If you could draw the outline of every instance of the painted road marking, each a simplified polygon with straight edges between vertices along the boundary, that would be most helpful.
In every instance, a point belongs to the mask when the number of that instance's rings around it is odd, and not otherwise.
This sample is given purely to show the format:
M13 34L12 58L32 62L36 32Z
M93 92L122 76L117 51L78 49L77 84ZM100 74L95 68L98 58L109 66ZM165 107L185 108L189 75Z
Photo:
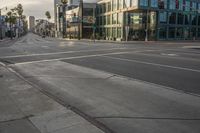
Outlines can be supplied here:
M179 56L177 54L173 54L161 53L161 55L168 56Z
M62 54L73 53L88 52L99 52L103 51L116 50L123 50L127 49L128 50L133 50L137 48L130 48L132 49L124 48L110 48L112 49L108 49L94 50L86 50L74 51L60 52L49 53L35 54L23 55L25 54L19 55L9 56L5 56L1 57L1 59L12 58L23 57L36 56L51 55L57 55Z
M100 54L90 55L80 56L72 57L62 58L52 59L48 59L36 61L30 61L18 63L15 63L15 65L26 64L38 63L42 62L57 61L70 59L74 59L87 58L92 57L103 56L110 55L125 54L130 53L133 51L129 52L118 52L112 53Z
M126 61L130 62L134 62L142 64L151 65L163 67L177 69L188 71L196 72L200 73L200 70L192 69L188 68L180 67L173 66L160 64L148 62L140 61L136 60L124 59L125 58L112 57L104 55L102 56L108 58L112 59Z

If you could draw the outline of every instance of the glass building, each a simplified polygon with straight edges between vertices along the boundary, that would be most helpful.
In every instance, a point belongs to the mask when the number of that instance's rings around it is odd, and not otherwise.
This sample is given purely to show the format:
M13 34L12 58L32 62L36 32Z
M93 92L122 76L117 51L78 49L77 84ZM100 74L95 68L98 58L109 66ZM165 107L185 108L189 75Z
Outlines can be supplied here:
M102 0L97 3L96 17L97 31L99 39L114 40L146 40L144 39L153 40L187 40L200 39L200 0Z

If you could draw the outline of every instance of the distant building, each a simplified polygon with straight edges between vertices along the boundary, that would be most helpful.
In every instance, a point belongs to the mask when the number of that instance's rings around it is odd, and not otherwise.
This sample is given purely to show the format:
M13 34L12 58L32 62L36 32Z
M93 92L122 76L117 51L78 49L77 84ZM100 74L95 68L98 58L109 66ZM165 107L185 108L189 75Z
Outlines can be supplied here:
M29 16L28 19L28 29L29 31L33 31L35 26L35 17L33 16Z
M46 20L42 19L38 19L37 21L36 19L36 24L34 30L34 32L40 35L44 35L52 37L56 36L55 35L55 27L54 23L52 23Z
M62 34L63 26L62 28L63 22L62 24L63 20L63 9L62 5L61 0L54 0L54 21L56 29L56 37L61 37L62 35ZM79 0L69 0L67 4L66 5L65 11L67 11L75 8L78 7L79 3Z
M94 32L93 25L94 27L95 19L96 3L84 3L83 6L83 11L82 15L81 15L79 6L75 8L67 11L66 12L67 30L67 36L70 38L85 38L89 39L92 38L95 33Z

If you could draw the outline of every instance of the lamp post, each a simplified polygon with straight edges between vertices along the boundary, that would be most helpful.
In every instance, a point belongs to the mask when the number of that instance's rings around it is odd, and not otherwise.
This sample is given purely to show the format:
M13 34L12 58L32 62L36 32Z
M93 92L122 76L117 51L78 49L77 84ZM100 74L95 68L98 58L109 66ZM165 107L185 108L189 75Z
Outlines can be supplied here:
M66 14L65 16L66 12L65 14L66 7L66 3L67 5L68 0L61 0L61 1L63 5L62 6L63 16L62 14L63 18L63 27L62 25L63 29L62 28L63 32L62 30L63 38L65 38L66 34Z
M146 24L145 37L145 42L148 42L148 31L149 25L148 27L149 23L149 7L148 7L146 15Z
M79 7L79 19L78 32L78 39L79 41L82 37L82 33L83 23L83 0L80 0Z

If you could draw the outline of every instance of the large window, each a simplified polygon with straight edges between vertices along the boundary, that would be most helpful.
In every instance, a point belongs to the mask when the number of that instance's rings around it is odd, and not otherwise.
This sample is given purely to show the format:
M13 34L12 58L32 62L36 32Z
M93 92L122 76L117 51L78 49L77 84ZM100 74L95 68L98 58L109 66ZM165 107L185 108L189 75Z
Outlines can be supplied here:
M200 10L200 3L198 3L198 5L197 9Z
M178 8L179 10L183 10L183 6L184 4L183 0L179 0L179 2L175 4L178 4Z
M124 8L126 8L130 7L130 0L124 0Z
M175 27L169 27L168 33L168 37L171 38L175 38Z
M112 8L113 12L115 10L117 10L117 5L118 1L117 3L118 0L112 0Z
M190 23L190 21L189 23L190 19L190 15L185 15L185 25L191 24Z
M102 25L105 25L106 23L106 16L104 16L102 17L103 21L102 19Z
M123 8L123 0L118 0L118 4L120 10L121 9Z
M122 28L118 27L117 30L117 37L120 38L121 38L121 37L122 33L121 35L122 31Z
M132 2L131 1L131 6L135 7L136 6L137 8L138 4L138 0L131 0Z
M83 16L93 16L93 9L91 8L84 8L83 12Z
M176 23L181 24L183 24L184 20L184 15L182 13L178 13L178 22Z
M192 11L196 11L197 7L197 3L196 2L192 2Z
M200 26L200 16L198 16L198 26Z
M158 0L158 8L161 9L167 9L167 0Z
M160 12L159 17L160 23L164 23L167 24L167 12Z
M176 1L174 0L169 0L169 9L176 9Z
M198 33L197 34L200 39L200 28L198 28Z
M183 38L184 36L183 32L183 28L182 27L178 27L180 28L177 28L176 35L177 38Z
M122 24L123 20L123 14L122 13L118 13L118 17L117 21L118 19L118 24Z
M102 25L102 16L100 16L99 19L99 25Z
M176 13L169 13L169 24L176 24Z
M148 6L148 0L140 0L140 6Z
M106 4L102 4L102 13L105 13L106 11Z
M191 37L195 38L196 36L196 30L198 29L194 28L191 28Z
M191 19L192 25L196 25L197 23L197 16L195 15L191 15Z
M107 3L106 4L106 8L107 6L106 11L109 12L111 11L111 3L109 2Z
M111 18L110 15L107 15L107 25L108 25L112 24L109 22L111 22Z
M163 27L159 29L159 39L166 39L167 35L166 32L167 34L166 30L167 32L167 28L165 27Z
M111 37L112 33L111 28L107 28L107 37Z
M128 22L130 24L142 24L143 22L144 16L143 18L143 13L129 13Z
M112 29L112 34L114 38L117 38L117 29L118 28L114 27Z
M184 37L185 39L189 39L190 37L190 33L189 35L190 29L188 27L186 28L184 28Z
M185 1L185 11L190 11L190 1Z
M112 24L117 24L117 13L116 13L112 15Z
M158 7L158 0L151 0L151 7Z

